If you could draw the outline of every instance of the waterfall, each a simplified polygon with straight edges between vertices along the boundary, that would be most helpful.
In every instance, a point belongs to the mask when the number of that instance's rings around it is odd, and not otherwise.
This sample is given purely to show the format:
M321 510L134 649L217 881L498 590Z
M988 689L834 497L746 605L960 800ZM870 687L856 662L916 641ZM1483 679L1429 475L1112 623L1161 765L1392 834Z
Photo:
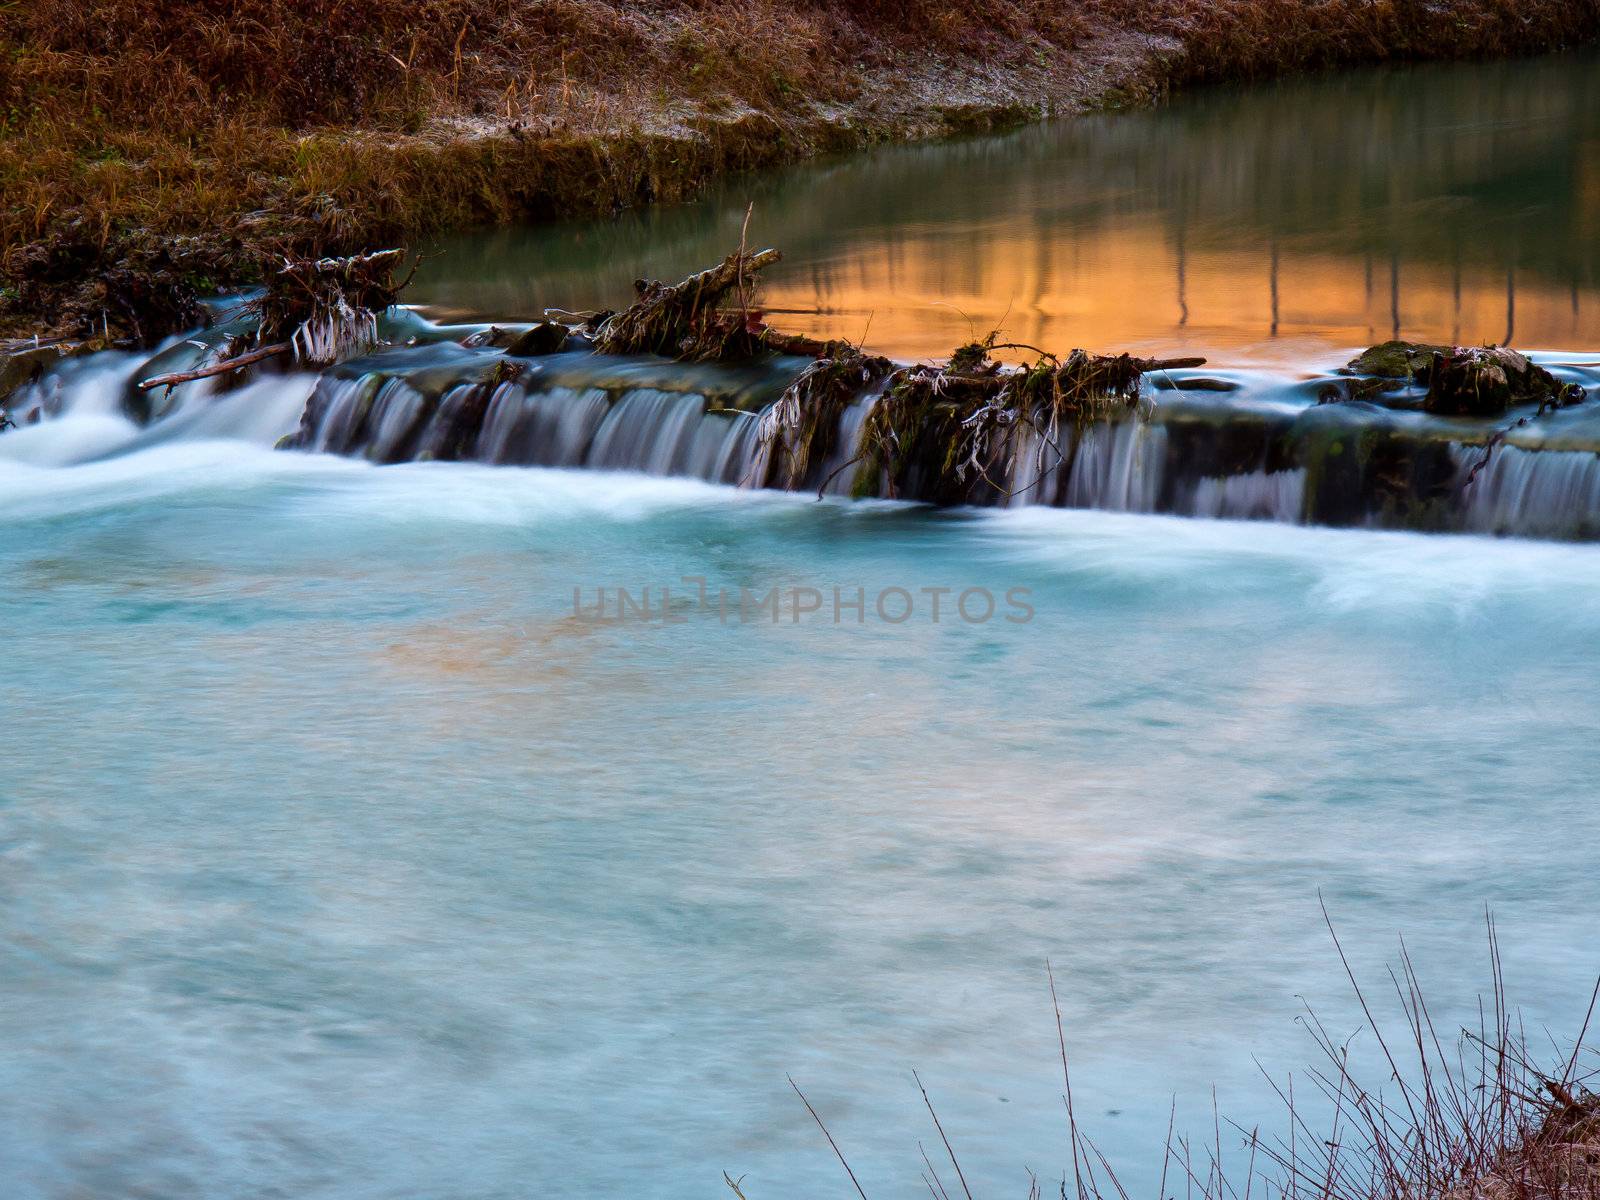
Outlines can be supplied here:
M1265 466L1239 473L1175 477L1167 468L1173 450L1168 428L1158 419L1131 419L1096 423L1066 436L1065 458L1032 434L1023 440L1008 482L1007 505L1036 505L1127 512L1296 523L1302 519L1307 473L1304 469L1268 471Z
M767 485L774 448L762 443L761 419L804 365L793 359L732 368L569 352L516 362L491 349L437 340L387 349L320 375L261 373L241 386L216 377L146 394L133 385L143 377L199 360L206 350L195 341L174 340L149 359L119 352L70 359L10 397L5 408L20 428L0 436L0 457L57 466L122 453L162 440L228 438L367 459L376 463L471 460L510 467L553 467L640 472L740 486ZM1600 539L1600 425L1582 408L1566 415L1549 449L1532 440L1497 446L1474 477L1484 446L1463 441L1461 425L1352 406L1320 406L1306 399L1316 384L1236 372L1236 385L1225 395L1158 394L1137 412L1045 435L1020 427L974 502L1011 506L1033 505L1227 519L1442 530L1549 538ZM795 487L843 496L883 492L858 461L863 424L879 397L867 393L843 408L826 452Z
M703 393L655 388L547 385L536 375L530 384L463 382L445 387L434 397L406 378L376 373L354 377L330 375L320 382L292 444L298 448L361 456L380 462L470 459L505 466L581 467L697 478L735 485L750 477L758 450L755 413L719 406Z
M1136 418L1111 423L1097 422L1078 435L1068 474L1058 496L1046 492L1037 502L1075 508L1100 508L1117 511L1154 513L1159 510L1167 440L1164 428Z
M1543 537L1600 537L1600 459L1594 452L1500 447L1471 486L1461 486L1481 452L1428 434L1373 424L1376 450L1351 450L1317 421L1243 414L1236 420L1196 420L1180 406L1156 406L1142 415L1095 422L1049 441L1031 431L1021 433L993 502L1225 519L1430 528ZM781 376L735 405L709 388L673 388L667 371L637 383L624 383L601 368L584 387L577 371L502 383L459 382L428 390L403 375L325 376L312 399L297 445L379 461L468 459L510 466L547 466L632 471L738 485L766 479L758 416L783 390ZM831 452L799 486L842 496L858 491L856 459L862 425L877 397L865 396L843 410ZM1352 426L1347 435L1359 447L1363 428Z
M608 393L599 388L579 389L556 387L547 392L528 393L509 383L498 389L490 405L479 441L477 458L499 465L569 466L578 464L609 409Z
M1600 539L1600 455L1593 451L1530 450L1508 445L1493 451L1486 466L1463 492L1462 528L1476 532L1534 537ZM1483 451L1475 449L1471 452L1458 451L1465 475Z

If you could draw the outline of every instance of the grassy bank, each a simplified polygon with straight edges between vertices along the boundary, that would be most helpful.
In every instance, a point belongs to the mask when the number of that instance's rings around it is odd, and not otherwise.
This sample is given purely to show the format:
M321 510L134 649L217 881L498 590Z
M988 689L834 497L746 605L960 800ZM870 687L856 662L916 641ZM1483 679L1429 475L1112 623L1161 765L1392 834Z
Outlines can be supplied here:
M848 4L840 0L369 0L289 0L270 9L227 0L33 0L0 10L0 332L102 332L146 340L193 320L196 294L254 276L264 256L348 251L478 224L550 217L682 199L715 175L878 141L993 127L1043 114L1150 101L1181 85L1384 60L1508 56L1600 37L1600 0L885 0Z

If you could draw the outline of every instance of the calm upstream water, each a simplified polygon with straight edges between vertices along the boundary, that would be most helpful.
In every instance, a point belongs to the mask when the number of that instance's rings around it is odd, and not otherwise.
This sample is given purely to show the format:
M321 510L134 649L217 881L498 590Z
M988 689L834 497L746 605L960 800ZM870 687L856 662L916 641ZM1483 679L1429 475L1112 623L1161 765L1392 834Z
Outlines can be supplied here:
M477 235L444 245L414 295L444 313L488 319L550 307L617 307L630 301L635 277L678 278L730 252L752 201L751 240L784 248L788 262L770 274L766 300L785 328L858 340L890 356L940 355L992 328L1047 349L1197 349L1235 364L1296 364L1391 337L1570 350L1600 348L1600 51L1549 60L1369 73L1196 94L1159 110L1047 124L1008 136L902 148L732 184L703 204L624 215L617 220Z
M851 1186L785 1077L816 1103L873 1200L921 1194L919 1143L938 1144L910 1072L920 1071L976 1193L1016 1197L1070 1167L1046 960L1058 983L1080 1119L1141 1195L1153 1195L1171 1102L1180 1128L1210 1131L1213 1102L1242 1125L1282 1128L1267 1082L1316 1061L1297 1016L1303 998L1341 1035L1361 1023L1321 919L1319 891L1379 1006L1403 934L1444 1028L1471 1018L1488 979L1482 910L1492 905L1528 1028L1574 1034L1600 962L1596 924L1600 547L1033 508L955 512L758 492L645 474L433 463L391 466L270 449L297 421L311 382L244 393L198 417L137 430L116 412L121 376L111 360L56 418L0 437L0 721L0 1174L7 1197L723 1196L726 1170L757 1198L846 1196ZM614 303L643 266L667 275L722 253L753 195L763 238L793 252L771 295L815 322L905 354L941 348L1003 315L1022 341L1192 346L1223 361L1326 366L1385 323L1393 267L1406 335L1448 327L1458 264L1463 337L1501 337L1510 272L1518 343L1551 351L1600 351L1600 135L1593 59L1378 75L1189 99L1164 110L874 156L738 185L704 205L610 223L480 238L431 263L425 301L451 312L526 318L544 304ZM717 610L715 596L818 594L818 612Z

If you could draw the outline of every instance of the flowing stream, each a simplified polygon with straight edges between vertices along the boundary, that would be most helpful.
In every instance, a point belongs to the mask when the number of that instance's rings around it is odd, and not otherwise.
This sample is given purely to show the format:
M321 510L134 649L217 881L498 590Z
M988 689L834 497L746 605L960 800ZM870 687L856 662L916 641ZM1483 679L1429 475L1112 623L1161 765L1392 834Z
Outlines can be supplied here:
M6 1196L362 1197L720 1196L726 1169L752 1198L850 1195L848 1181L784 1076L806 1089L874 1200L924 1195L916 1143L937 1144L911 1070L927 1085L976 1193L1019 1196L1071 1168L1046 960L1057 979L1079 1116L1130 1184L1154 1194L1167 1122L1208 1135L1213 1104L1246 1127L1283 1124L1267 1082L1316 1060L1298 1017L1302 997L1342 1036L1361 1023L1322 921L1319 892L1375 998L1404 935L1443 1028L1472 1020L1488 974L1482 909L1496 911L1511 989L1531 1027L1573 1034L1600 963L1595 931L1600 611L1600 114L1594 54L1531 63L1383 72L1188 98L1163 109L873 155L731 184L701 205L580 226L475 236L428 264L417 310L388 318L396 346L324 374L265 375L232 392L190 383L142 408L133 381L199 358L196 345L65 361L14 403L22 427L0 434L0 722L0 1175ZM1083 430L1070 467L1003 506L949 510L815 491L853 446L864 405L845 411L836 456L797 492L757 488L760 419L802 364L730 369L566 353L529 360L516 381L484 382L500 351L460 344L551 305L617 304L635 273L670 276L722 254L754 195L764 238L791 250L768 295L786 327L855 336L900 357L941 353L989 323L1048 346L1207 353L1211 366L1147 380L1140 418ZM1592 398L1486 444L1501 425L1320 400L1355 347L1389 335L1391 304L1402 336L1499 340L1505 332Z

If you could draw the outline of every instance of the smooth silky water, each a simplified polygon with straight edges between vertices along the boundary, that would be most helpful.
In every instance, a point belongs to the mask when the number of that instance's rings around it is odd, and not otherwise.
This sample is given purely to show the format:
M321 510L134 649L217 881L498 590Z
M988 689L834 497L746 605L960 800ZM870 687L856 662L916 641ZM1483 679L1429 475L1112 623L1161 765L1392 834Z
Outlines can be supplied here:
M1035 507L957 512L769 493L634 472L367 461L270 449L299 422L313 379L269 379L140 429L119 414L131 357L86 366L63 413L0 438L0 715L1 1175L11 1196L713 1197L728 1170L751 1197L849 1195L849 1183L784 1077L790 1073L822 1112L874 1200L920 1195L918 1143L938 1144L910 1072L921 1072L975 1189L1014 1196L1070 1167L1046 959L1058 982L1080 1118L1130 1182L1153 1194L1172 1099L1180 1128L1209 1133L1213 1101L1244 1126L1282 1127L1255 1060L1279 1078L1316 1058L1296 1017L1303 997L1341 1034L1360 1024L1319 911L1319 891L1375 995L1404 934L1443 1027L1471 1019L1488 976L1482 910L1492 905L1528 1028L1574 1033L1600 960L1594 922L1600 550L1586 544L1327 529ZM1160 111L881 154L735 187L705 205L600 225L486 237L427 265L438 310L527 319L540 304L615 303L644 264L664 275L716 257L754 194L763 236L792 250L772 305L818 309L814 323L907 355L949 348L974 319L1050 345L1180 345L1284 373L1325 368L1380 325L1396 261L1407 336L1451 323L1451 256L1460 253L1463 336L1500 337L1510 252L1519 345L1594 356L1599 199L1592 59L1398 73L1195 97ZM700 609L688 576L734 592L817 588L828 601L803 619ZM1032 619L965 622L950 604L966 588L1025 595ZM1183 210L1187 327L1172 313L1174 276L1144 275ZM652 590L651 620L593 621L597 589ZM666 470L616 429L600 462ZM1278 230L1278 338L1257 311ZM899 587L917 597L910 620L883 621L870 598ZM832 588L868 593L866 620L832 612ZM1011 292L1024 260L1038 264L1035 290ZM924 588L951 588L936 623Z

